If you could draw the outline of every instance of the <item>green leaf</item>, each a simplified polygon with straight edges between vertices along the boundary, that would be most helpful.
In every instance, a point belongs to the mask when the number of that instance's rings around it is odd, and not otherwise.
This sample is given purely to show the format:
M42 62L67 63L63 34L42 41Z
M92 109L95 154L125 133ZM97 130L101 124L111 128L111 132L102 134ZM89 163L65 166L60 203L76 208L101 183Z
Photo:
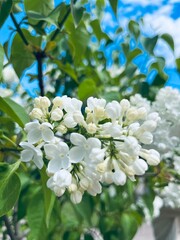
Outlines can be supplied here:
M82 101L87 99L88 97L93 96L96 94L97 90L96 84L95 84L94 80L90 79L87 79L83 81L82 82L79 86L78 89L78 96L81 101L82 99Z
M15 36L12 45L11 50L11 54L10 61L12 62L14 69L16 72L19 78L21 77L24 70L32 65L35 60L35 58L33 54L33 45L35 48L39 48L41 44L41 37L35 37L30 34L27 30L23 30L23 33L26 38L30 44L27 47L24 43L18 33Z
M42 185L44 197L45 214L45 216L46 226L49 227L50 219L53 208L55 202L55 198L56 198L54 193L49 189L49 187L48 189L46 184L48 179L49 179L46 172L46 168L44 167L43 167L40 172L41 176Z
M121 225L123 229L124 237L123 239L130 240L132 240L138 228L138 224L134 215L129 212L124 212L121 217Z
M30 233L28 236L28 240L43 240L47 239L47 230L45 222L45 215L44 204L44 200L42 196L42 191L38 191L32 198L28 206L27 213L27 218L28 224L30 228Z
M54 60L53 62L58 66L60 70L68 75L78 83L77 75L75 71L69 63L63 64L62 63L60 60Z
M81 21L78 27L75 29L72 17L70 16L67 20L65 24L65 29L68 34L68 41L69 47L72 53L75 64L79 64L84 56L86 50L89 42L89 36L85 27L84 23Z
M168 77L166 73L164 71L165 63L165 59L161 57L156 57L156 59L157 61L151 64L149 71L150 70L155 69L161 77L162 79L163 77L164 81L166 81Z
M11 10L13 1L11 0L8 0L4 1L0 1L0 29L4 23L9 15Z
M0 97L0 110L2 110L4 112L17 123L19 124L19 126L23 128L26 123L30 121L29 118L28 114L26 112L23 107L22 107L18 104L12 100L8 98L4 98Z
M0 45L0 78L1 80L3 66L4 58L4 50L1 44Z
M117 13L117 10L118 0L109 0L111 6L115 14Z
M110 39L108 35L104 33L101 29L100 23L98 19L96 19L92 21L91 20L90 24L93 29L93 31L97 38L99 42L103 39L105 39L107 41L111 40Z
M178 71L180 72L180 58L177 58L176 61L176 66Z
M20 162L21 161L19 161L14 164L10 165L6 163L0 163L0 206L0 217L4 215L9 211L10 211L15 204L18 198L20 191L21 185L20 180L18 176L15 172L19 166Z
M52 0L24 0L24 4L26 12L28 11L32 11L36 12L39 11L37 12L41 14L45 17L49 15L48 14L54 9L54 1Z
M144 38L143 42L144 46L148 53L151 53L149 54L154 55L154 49L156 45L158 38L158 36L154 36L156 37L148 38Z
M142 53L142 50L138 48L135 49L128 53L127 57L127 61L126 63L128 66L129 62L130 64L132 60L136 57Z
M74 5L74 0L71 0L71 11L74 21L75 27L77 28L83 16L83 13L85 9L82 7L76 7L75 3Z
M91 220L93 212L94 207L94 203L92 197L87 194L84 194L83 199L80 204L74 205L74 207L75 211L81 216L83 220L87 222L90 226L92 226L92 222Z
M174 41L171 35L167 34L162 34L161 37L170 47L174 52Z
M140 35L140 31L139 24L133 20L130 20L128 26L128 28L130 32L135 38L137 40L138 39Z

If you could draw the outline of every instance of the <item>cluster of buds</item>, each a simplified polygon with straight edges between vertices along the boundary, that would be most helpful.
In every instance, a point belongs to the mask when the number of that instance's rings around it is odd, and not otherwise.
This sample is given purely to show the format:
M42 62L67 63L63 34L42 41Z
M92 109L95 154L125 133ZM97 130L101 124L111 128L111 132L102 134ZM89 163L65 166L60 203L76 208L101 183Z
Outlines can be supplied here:
M49 178L47 185L58 197L62 196L66 190L70 193L70 198L73 203L79 203L85 191L93 196L102 193L102 183L120 185L125 185L127 178L135 181L135 175L143 175L148 169L148 165L157 165L160 161L160 155L155 149L145 149L144 146L153 142L153 133L160 118L156 112L151 112L145 107L139 107L135 106L129 101L124 99L119 102L115 101L107 103L105 99L99 99L91 97L87 99L87 107L82 107L83 103L78 99L65 96L62 97L55 97L52 102L46 97L40 97L35 99L34 107L30 114L31 118L35 121L26 124L25 129L27 133L27 141L20 144L23 149L21 153L21 161L26 162L33 161L36 166L41 169L45 163Z

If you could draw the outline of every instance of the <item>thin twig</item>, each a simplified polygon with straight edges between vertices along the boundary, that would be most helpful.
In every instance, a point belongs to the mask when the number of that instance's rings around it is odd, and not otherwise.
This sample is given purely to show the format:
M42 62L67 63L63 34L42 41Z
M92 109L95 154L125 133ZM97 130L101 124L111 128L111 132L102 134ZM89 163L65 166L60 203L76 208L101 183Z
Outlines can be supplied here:
M19 26L19 25L16 20L13 14L14 13L10 13L11 18L20 36L26 46L30 45L29 44L21 29Z

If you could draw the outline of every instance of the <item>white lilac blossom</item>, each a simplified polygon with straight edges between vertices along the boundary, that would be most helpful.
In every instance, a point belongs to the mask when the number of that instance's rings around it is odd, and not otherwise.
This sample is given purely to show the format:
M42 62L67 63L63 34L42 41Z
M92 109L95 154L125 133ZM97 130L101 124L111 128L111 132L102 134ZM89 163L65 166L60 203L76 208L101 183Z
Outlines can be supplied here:
M151 134L153 134L153 140L152 144L145 146L149 149L142 149L140 152L140 156L146 160L149 165L156 165L161 155L161 160L170 168L178 174L180 169L180 91L171 87L165 87L160 89L156 96L155 100L152 104L147 100L143 98L139 95L132 96L130 99L131 104L134 106L144 107L149 110L149 115L144 123L140 126L137 124L132 123L131 130L132 134L141 140L141 142L151 142L151 135L147 136L146 132L150 130ZM157 195L162 198L163 205L171 207L179 207L180 205L179 195L180 191L180 187L178 183L170 182L165 188L161 189L156 189ZM169 180L174 180L172 176ZM158 122L157 119L160 117L161 118ZM145 136L142 135L144 130Z
M103 99L99 99L91 97L87 99L87 107L82 112L82 101L64 96L54 98L52 102L46 97L42 97L35 99L35 105L30 114L31 118L35 121L26 124L25 129L27 133L27 142L21 144L23 149L21 157L21 161L33 161L40 168L45 163L49 178L47 185L59 198L66 191L70 193L70 198L73 203L79 203L82 199L84 192L87 191L90 195L95 196L101 193L103 184L125 185L127 178L135 182L136 176L143 175L148 169L148 165L157 165L160 161L159 153L153 149L147 150L144 146L152 143L153 139L152 133L155 129L159 120L159 115L155 112L150 112L150 108L146 101L136 106L135 101L141 99L136 96L129 101L124 98L121 102L113 101L108 103ZM41 158L41 166L37 163Z

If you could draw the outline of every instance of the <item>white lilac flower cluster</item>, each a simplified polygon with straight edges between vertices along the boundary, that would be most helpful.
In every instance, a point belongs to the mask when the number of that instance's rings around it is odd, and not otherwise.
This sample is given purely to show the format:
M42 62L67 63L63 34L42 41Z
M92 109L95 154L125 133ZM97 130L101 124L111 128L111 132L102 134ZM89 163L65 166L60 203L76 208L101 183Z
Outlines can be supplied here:
M76 99L65 96L54 98L52 102L46 97L40 97L35 99L34 107L30 114L31 118L35 121L26 124L25 129L27 133L27 141L19 143L23 149L21 153L21 161L26 162L33 161L36 166L41 169L45 163L49 178L47 185L58 197L62 196L66 190L70 193L70 197L73 203L79 203L85 191L94 196L101 193L102 189L101 183L120 185L125 185L127 177L134 181L136 175L142 175L148 170L148 165L157 165L160 161L160 155L155 149L146 149L142 146L152 143L153 139L152 133L155 129L159 120L159 115L155 112L150 112L144 107L134 107L128 100L124 99L119 102L113 101L108 103L103 99L99 99L91 97L87 99L87 106L83 108L83 103Z
M161 121L160 121L156 130L154 134L154 141L153 143L161 153L161 156L163 160L169 159L174 164L174 168L178 171L180 170L180 92L176 89L174 89L170 87L166 87L161 89L158 93L156 97L156 99L152 106L153 110L158 112L161 118Z
M160 89L156 96L155 100L152 104L141 96L137 94L131 97L130 101L132 105L137 106L145 107L147 109L151 109L151 111L157 111L161 119L158 124L157 128L153 133L153 143L148 146L157 150L161 155L161 160L165 162L171 168L172 168L179 173L180 169L180 91L171 87L166 87L161 89ZM162 197L165 206L175 207L179 207L180 205L179 195L180 191L180 186L176 183L171 182L157 194Z

